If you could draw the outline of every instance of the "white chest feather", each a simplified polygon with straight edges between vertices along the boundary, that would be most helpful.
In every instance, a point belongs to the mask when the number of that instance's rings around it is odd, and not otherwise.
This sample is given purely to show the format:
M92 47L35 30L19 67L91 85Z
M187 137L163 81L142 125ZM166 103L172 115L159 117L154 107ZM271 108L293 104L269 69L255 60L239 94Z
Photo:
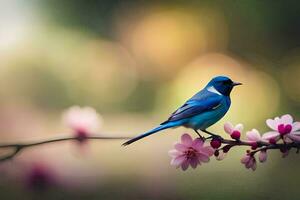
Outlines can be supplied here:
M223 95L218 91L217 91L215 87L211 86L212 87L208 87L207 90L208 91L214 93L218 95Z

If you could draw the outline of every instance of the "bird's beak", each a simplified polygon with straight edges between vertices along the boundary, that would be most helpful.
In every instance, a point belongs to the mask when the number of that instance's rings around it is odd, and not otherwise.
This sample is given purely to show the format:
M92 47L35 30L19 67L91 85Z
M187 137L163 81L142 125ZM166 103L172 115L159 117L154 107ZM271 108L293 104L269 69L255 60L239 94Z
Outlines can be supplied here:
M242 83L237 82L233 82L233 84L231 85L235 86L242 85Z

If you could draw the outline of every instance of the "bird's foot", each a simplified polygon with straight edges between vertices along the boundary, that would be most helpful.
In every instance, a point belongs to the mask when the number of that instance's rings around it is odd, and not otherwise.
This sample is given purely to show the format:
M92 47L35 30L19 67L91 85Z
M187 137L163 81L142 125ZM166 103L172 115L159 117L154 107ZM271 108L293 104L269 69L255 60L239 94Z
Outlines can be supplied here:
M201 135L197 130L194 130L197 134L201 140L205 141L206 138Z
M207 133L209 135L211 135L205 139L214 138L218 138L222 140L223 138L220 136L210 132L206 130L200 130L203 132Z

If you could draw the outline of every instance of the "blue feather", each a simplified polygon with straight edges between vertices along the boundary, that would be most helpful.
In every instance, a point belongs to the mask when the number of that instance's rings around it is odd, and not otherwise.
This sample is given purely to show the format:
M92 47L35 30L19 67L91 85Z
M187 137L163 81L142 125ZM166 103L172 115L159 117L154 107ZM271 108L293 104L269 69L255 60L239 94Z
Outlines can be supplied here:
M149 131L134 138L124 143L123 146L126 146L136 141L148 136L153 134L157 132L171 127L175 127L178 122L177 123L175 122L171 122L173 123L164 124L157 127Z
M227 77L219 76L214 78L207 84L205 88L196 94L191 98L182 106L172 113L170 117L164 122L159 126L126 142L122 145L128 145L136 141L153 134L157 132L168 128L182 126L194 129L195 131L200 130L205 130L212 125L221 119L227 112L230 107L231 101L229 96L233 87L241 83L236 83Z
M214 108L215 107L219 106L223 98L222 96L213 93L205 91L207 90L203 90L189 100L182 106L171 115L167 121L162 123L162 124L166 123L170 121L175 121L191 117L200 113L202 113L210 110Z

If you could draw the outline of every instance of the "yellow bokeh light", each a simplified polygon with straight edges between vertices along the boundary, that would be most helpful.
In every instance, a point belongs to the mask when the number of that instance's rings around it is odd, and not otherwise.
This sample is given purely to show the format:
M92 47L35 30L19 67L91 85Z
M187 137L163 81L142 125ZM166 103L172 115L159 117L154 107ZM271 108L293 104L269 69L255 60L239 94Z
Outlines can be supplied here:
M284 88L284 92L288 95L289 98L296 102L300 102L299 78L300 74L300 50L298 49L294 49L293 51L289 52L285 58L283 59L284 67L283 65L280 71L279 71L282 84Z
M171 9L155 8L147 11L141 16L135 18L135 22L131 22L128 26L120 26L122 27L120 31L122 41L130 48L140 65L140 67L144 67L144 73L158 73L161 75L167 75L172 70L181 68L183 65L191 59L204 52L212 49L217 50L226 48L227 44L227 26L222 15L219 13L212 10L203 9L195 11L193 8L175 8Z
M118 44L111 42L98 40L91 40L84 45L79 55L75 58L73 60L75 68L80 69L73 80L77 87L82 88L89 98L99 101L100 98L102 102L119 102L125 99L136 86L136 82L135 63L126 50ZM83 81L85 84L81 85Z

